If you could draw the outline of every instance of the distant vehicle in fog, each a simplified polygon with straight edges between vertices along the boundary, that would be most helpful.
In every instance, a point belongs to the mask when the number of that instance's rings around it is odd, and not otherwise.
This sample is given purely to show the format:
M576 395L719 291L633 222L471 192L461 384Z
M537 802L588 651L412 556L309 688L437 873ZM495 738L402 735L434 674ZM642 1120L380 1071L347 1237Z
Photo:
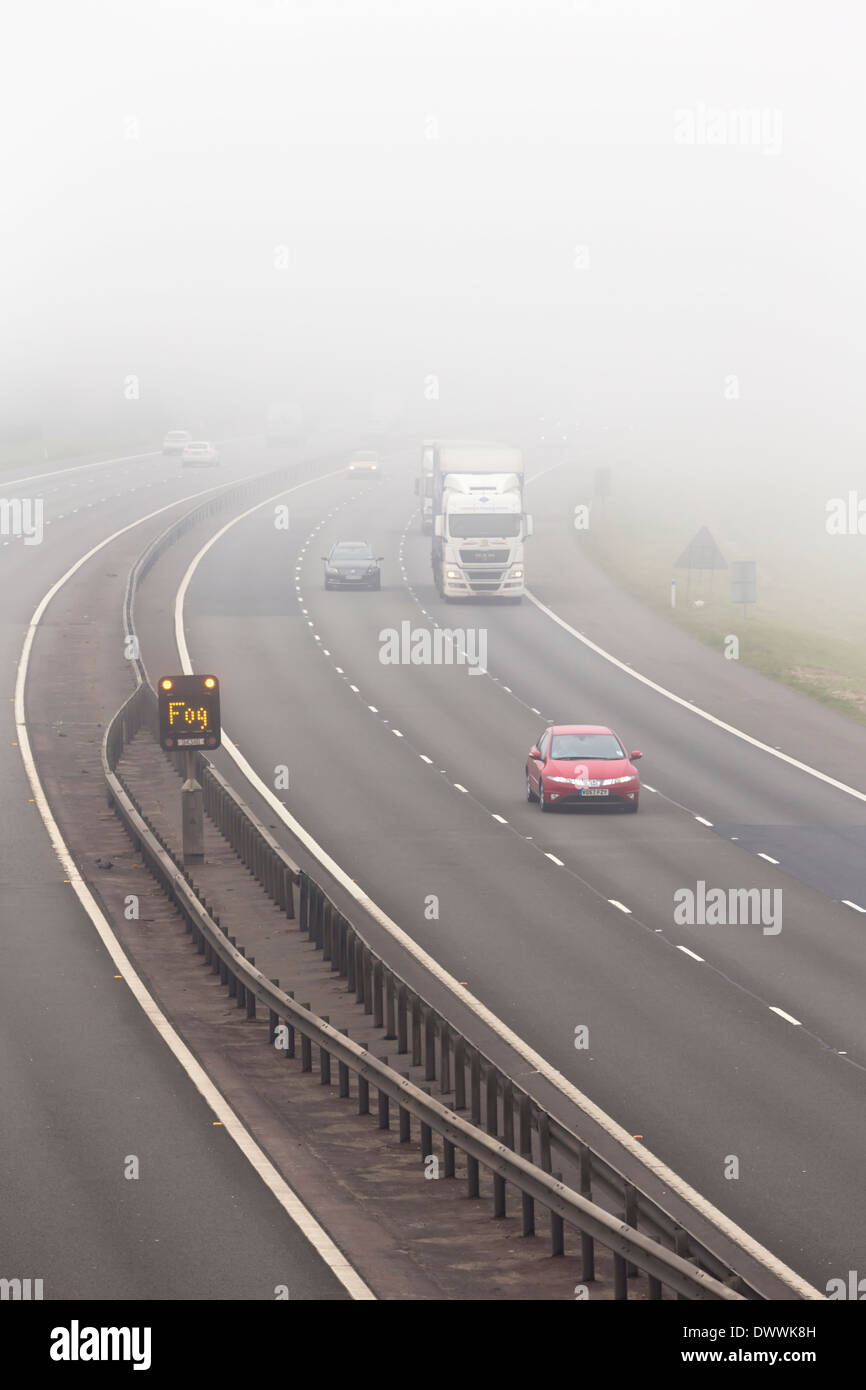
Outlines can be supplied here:
M180 430L173 430L166 433L162 443L162 454L180 454L186 445L192 441L192 436L188 431Z
M220 463L220 455L215 446L210 441L190 441L183 449L181 456L182 466L214 466Z
M303 414L300 406L295 402L273 403L268 409L266 435L268 446L275 446L291 444L299 441L303 434Z
M422 444L420 473L415 482L415 491L420 499L421 529L423 534L430 534L432 530L433 484L433 460L435 441L426 439Z
M375 478L381 476L381 465L378 453L371 451L358 451L352 455L348 465L348 475L353 476Z
M374 557L371 546L367 542L343 541L335 544L327 556L322 557L324 565L324 589L343 587L381 589L380 564L384 557Z

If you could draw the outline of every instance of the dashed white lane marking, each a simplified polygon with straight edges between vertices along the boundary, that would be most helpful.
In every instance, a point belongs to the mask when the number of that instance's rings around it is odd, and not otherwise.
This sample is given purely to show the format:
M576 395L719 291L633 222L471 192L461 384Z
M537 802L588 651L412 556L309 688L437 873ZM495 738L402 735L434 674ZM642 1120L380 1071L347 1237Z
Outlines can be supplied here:
M848 906L859 913L866 913L866 909L858 904L850 900L845 899L841 900L843 904Z
M336 672L342 675L345 674L343 669L338 666L335 667Z
M766 861L774 865L778 865L780 861L762 852L758 852L758 857L760 857Z
M770 1010L794 1026L802 1026L801 1022L777 1006L769 1006Z
M378 708L372 705L368 705L368 710L374 713L379 713Z
M656 789L645 782L641 784L641 789L649 792L657 794L657 789Z
M403 736L402 732L396 729L392 728L391 732L398 738L402 738Z
M508 821L500 815L496 813L492 813L492 818L503 825L507 825Z
M432 765L433 760L426 755L420 754L419 756L421 760L428 764L428 765Z
M352 684L350 684L350 688L353 692L358 693L359 693L359 689L356 685Z
M701 816L695 815L695 820L706 826L711 828L713 827L713 823L707 819Z
M632 915L631 910L625 905L618 900L612 899L608 899L609 903L625 914Z
M558 866L564 867L564 862L551 853L549 852L545 852L545 857L546 857Z
M678 949L692 958L696 961L701 963L705 963L704 959L683 945L675 943Z
M468 794L467 788L457 783L453 783L454 787L461 793Z

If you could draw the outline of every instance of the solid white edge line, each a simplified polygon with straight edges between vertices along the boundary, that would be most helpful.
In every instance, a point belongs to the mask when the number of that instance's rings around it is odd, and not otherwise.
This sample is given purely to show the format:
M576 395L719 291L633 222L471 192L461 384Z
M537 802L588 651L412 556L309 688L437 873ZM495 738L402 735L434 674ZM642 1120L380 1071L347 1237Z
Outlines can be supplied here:
M54 477L63 476L88 469L92 469L126 461L138 461L144 459L161 456L161 450L153 450L148 452L125 456L121 456L100 461L95 463L76 465L47 472L8 480L0 476L0 480L4 489L23 483L33 482Z
M697 716L772 756L861 801L866 802L866 793L850 786L764 743L756 738L729 724L636 671L579 632L527 590L526 596L536 607L561 628L598 655L634 679Z
M713 828L713 823L707 819L701 816L697 815L694 818L699 822L704 825L710 828Z
M421 947L364 892L288 810L265 783L223 728L222 745L252 786L297 839L338 883L391 937L545 1079L595 1121L602 1129L648 1168L660 1180L736 1244L804 1299L824 1301L825 1296L713 1205L614 1120L511 1029ZM216 532L192 558L178 588L175 601L175 638L182 669L186 674L193 674L183 623L184 600L194 574L205 554L236 524L293 489L289 488L239 514Z
M631 909L618 900L608 899L609 903L625 914L632 915Z
M778 865L780 861L762 852L758 852L758 857L760 857L771 864Z
M866 909L858 904L850 900L845 899L841 900L843 904L848 906L859 913L866 913Z
M545 856L555 864L563 868L565 863L550 852L545 852Z
M28 625L17 674L14 698L14 714L19 747L33 795L55 853L84 911L89 917L118 973L122 976L145 1015L231 1138L285 1211L354 1300L369 1301L377 1298L260 1148L144 986L80 872L54 818L36 768L24 715L25 690L32 646L43 615L54 596L87 561L118 538L164 512L237 483L233 482L175 501L117 530L79 558L41 599Z

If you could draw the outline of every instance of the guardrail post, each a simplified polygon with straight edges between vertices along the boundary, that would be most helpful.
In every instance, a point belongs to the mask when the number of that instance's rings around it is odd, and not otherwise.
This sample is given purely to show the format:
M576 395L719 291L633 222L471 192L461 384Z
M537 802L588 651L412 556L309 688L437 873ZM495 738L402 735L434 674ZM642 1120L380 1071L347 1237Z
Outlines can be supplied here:
M278 1015L269 1005L268 1016L268 1041L270 1046L273 1046L276 1036L276 1031L279 1021ZM277 988L279 988L279 978L271 978L271 983Z
M535 1205L533 1197L526 1192L522 1192L522 1236L527 1237L535 1235Z
M498 1077L491 1065L488 1070L486 1080L486 1129L489 1134L498 1135Z
M356 937L355 948L356 999L356 1003L364 1004L365 1000L366 970L366 947L360 939Z
M299 889L299 915L298 919L300 931L307 932L308 899L308 879L305 872L301 870Z
M325 1085L330 1085L331 1081L331 1057L330 1053L324 1046L320 1045L319 1049L320 1061L320 1084ZM322 1015L322 1021L326 1023L330 1022L329 1016Z
M369 1083L367 1079L359 1074L358 1079L358 1115L369 1114Z
M312 1042L310 1037L304 1032L301 1033L301 1046L302 1072L311 1072L312 1068ZM309 1009L309 1003L302 1004L302 1008Z
M660 1280L650 1275L648 1278L648 1296L649 1300L656 1301L662 1299L662 1284Z
M521 1155L531 1160L532 1152L531 1099L524 1093L520 1093L518 1105L518 1135L519 1151Z
M331 927L332 921L332 906L329 901L325 906L323 914L322 941L322 958L323 962L331 961L332 957Z
M455 1178L455 1144L446 1139L443 1139L443 1151L444 1159L443 1164L444 1178Z
M440 1020L440 1094L448 1094L451 1089L451 1042L450 1031L444 1020Z
M628 1300L628 1291L626 1267L626 1259L615 1251L613 1255L614 1271L614 1299L619 1301Z
M341 1061L338 1064L338 1078L339 1094L340 1098L348 1098L350 1094L350 1075L348 1065ZM349 1029L346 1027L340 1030L344 1036L349 1037Z
M539 1165L545 1173L550 1173L552 1164L551 1157L550 1126L550 1118L546 1112L540 1111L538 1117L539 1149Z
M404 1056L408 1051L407 987L402 983L398 986L397 995L398 1053Z
M238 989L238 982L233 969L227 966L228 972L228 994L230 998L236 998ZM229 943L233 946L237 945L234 937L228 936Z
M425 1003L422 1007L424 1026L425 1076L425 1080L430 1081L435 1080L436 1072L435 1029L436 1021L435 1014L432 1008Z
M339 912L333 925L331 972L341 975L345 974L345 956L346 922L344 916Z
M386 1130L390 1129L390 1115L389 1096L382 1090L378 1090L378 1125L379 1129ZM386 1066L388 1063L388 1057L381 1059Z
M690 1259L688 1235L684 1229L678 1225L674 1227L674 1233L675 1253L685 1259ZM677 1301L689 1301L684 1294L678 1293L676 1296Z
M413 994L411 1002L412 1040L412 1064L414 1068L420 1066L422 1061L421 1042L420 999Z
M347 933L346 966L347 992L352 993L356 988L356 959L357 937L355 932L350 927Z
M396 1040L396 986L394 977L391 971L387 970L385 976L385 989L386 1011L385 1036L387 1040Z
M400 1104L398 1111L399 1121L399 1139L400 1143L409 1143L411 1140L411 1116L409 1110ZM399 1073L404 1079L408 1080L410 1076L408 1072Z
M371 952L365 947L363 958L364 1010L365 1015L371 1015L373 1011L373 960Z
M592 1158L590 1148L581 1141L578 1145L579 1161L579 1190L581 1195L592 1201ZM587 1283L594 1282L595 1278L594 1261L594 1239L591 1234L582 1230L580 1234L581 1244L582 1282Z
M294 877L291 869L285 867L284 871L286 883L285 900L285 914L288 919L293 920L295 916L294 883Z
M467 1197L470 1199L476 1199L480 1196L479 1187L479 1164L477 1159L472 1156L467 1154Z
M381 960L376 960L373 966L373 1002L374 1026L380 1030L384 1025L384 1000L383 977L383 966Z
M637 1191L632 1183L624 1182L624 1220L626 1224L636 1229L638 1224L637 1211ZM629 1262L627 1266L627 1277L636 1277L639 1273L637 1266Z
M493 1215L495 1219L506 1217L506 1183L504 1178L498 1173L493 1173Z
M551 1237L551 1257L560 1257L564 1255L564 1222L561 1216L550 1209ZM562 1173L552 1174L557 1182L562 1182Z
M257 1003L256 996L252 988L247 987L245 1000L246 1004L246 1015L248 1019L256 1019L256 1007ZM248 960L251 966L255 966L255 958L251 955Z
M481 1101L480 1097L481 1087L481 1073L480 1056L474 1048L471 1053L470 1064L471 1109L471 1118L474 1123L480 1123L481 1117Z
M287 1031L287 1040L286 1059L294 1059L296 1054L296 1042L295 1035L296 1031L292 1023L286 1019ZM289 990L288 994L291 999L295 999L295 994L294 990Z
M514 1092L512 1083L506 1079L503 1086L502 1093L503 1125L503 1141L509 1149L515 1150L514 1112Z
M422 1120L420 1123L420 1145L422 1160L426 1165L426 1159L433 1154L433 1142L432 1127L427 1123ZM429 1088L423 1087L424 1094L430 1094Z
M238 976L236 979L236 1006L239 1008L244 1007L246 1000L246 988L241 978ZM242 957L245 957L245 951L242 946L238 946L237 950Z
M466 1077L465 1073L466 1043L462 1036L458 1035L455 1041L454 1060L454 1108L457 1112L466 1108Z

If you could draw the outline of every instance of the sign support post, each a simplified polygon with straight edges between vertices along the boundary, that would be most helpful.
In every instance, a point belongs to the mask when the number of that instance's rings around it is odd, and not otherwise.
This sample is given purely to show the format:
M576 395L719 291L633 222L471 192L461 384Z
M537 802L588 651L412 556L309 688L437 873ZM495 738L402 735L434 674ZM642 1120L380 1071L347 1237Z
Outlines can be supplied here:
M212 675L182 675L162 678L158 681L159 734L160 745L165 751L184 754L185 778L181 792L181 813L183 860L185 865L204 863L204 834L203 791L196 775L196 749L217 749L221 742L221 727L219 681Z
M181 793L182 805L182 824L183 858L184 864L199 864L204 862L203 821L203 797L202 788L195 775L195 753L191 750L185 750L186 778L183 784Z

